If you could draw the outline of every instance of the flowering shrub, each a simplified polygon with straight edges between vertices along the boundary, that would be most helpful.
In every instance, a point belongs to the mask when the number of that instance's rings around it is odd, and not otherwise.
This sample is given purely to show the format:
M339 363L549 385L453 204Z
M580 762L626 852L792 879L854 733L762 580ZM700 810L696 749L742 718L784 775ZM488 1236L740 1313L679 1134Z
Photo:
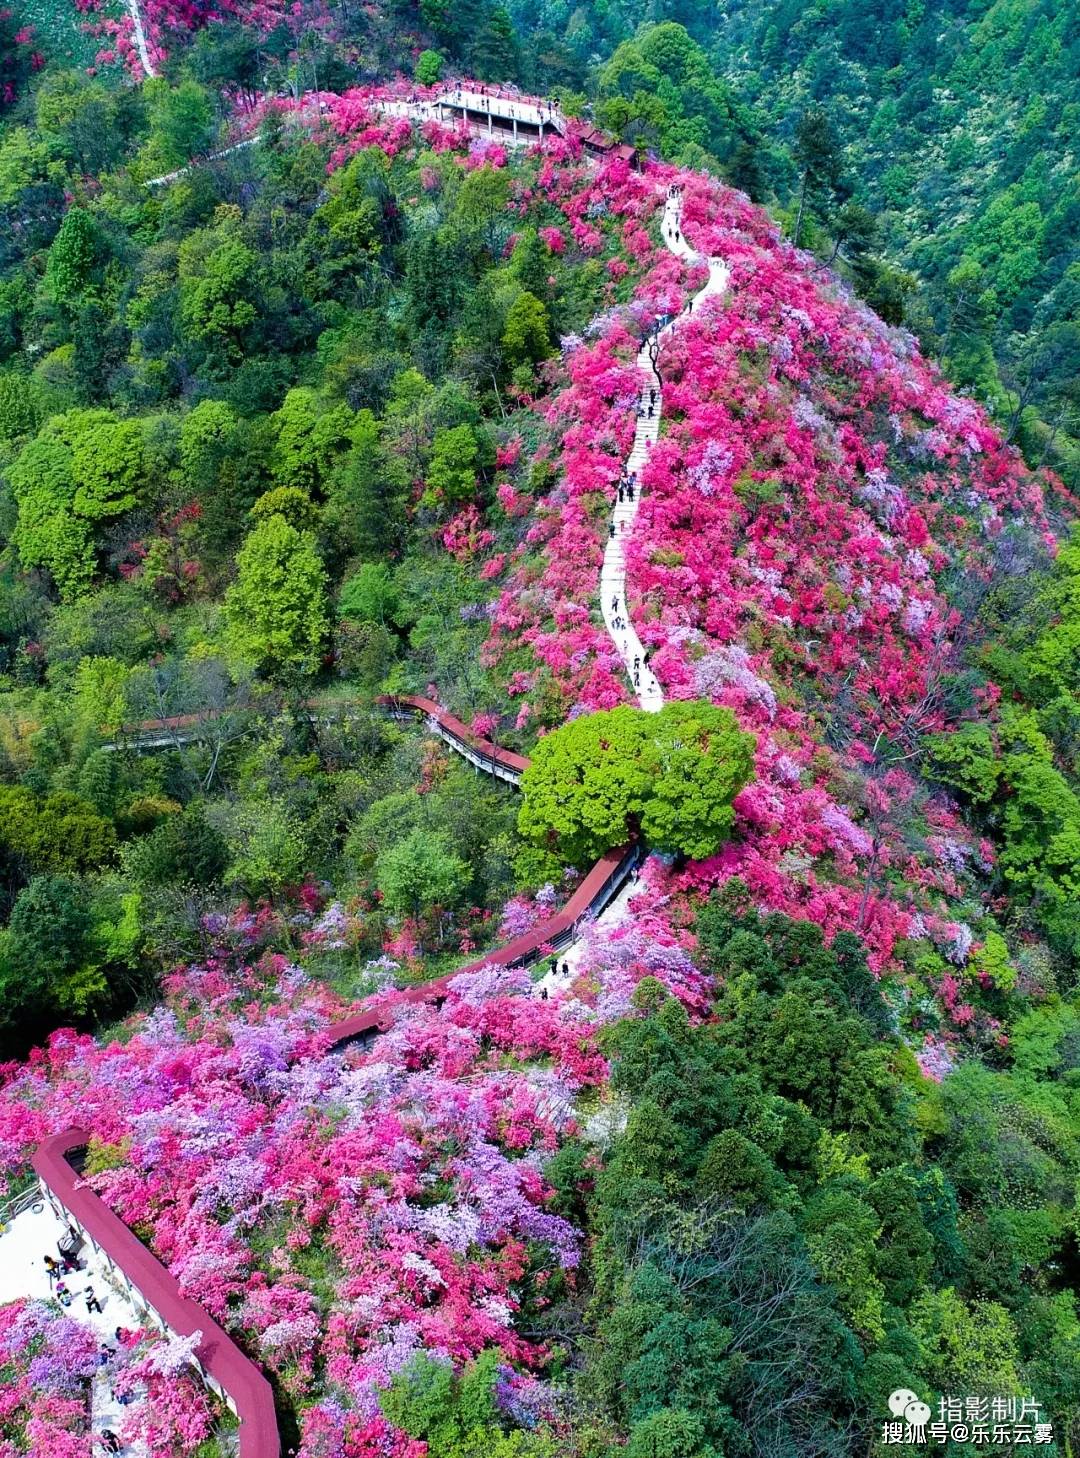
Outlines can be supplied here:
M1038 483L994 432L980 406L952 394L904 331L891 329L781 240L764 213L704 176L657 167L641 176L614 165L593 176L551 163L544 182L565 216L583 222L596 214L619 220L621 252L635 267L632 301L595 320L586 338L564 342L563 387L542 405L558 482L534 506L494 611L485 659L493 667L513 652L519 725L545 726L626 700L629 686L595 612L596 587L612 499L632 438L640 380L633 362L644 327L681 307L703 272L680 262L658 239L657 212L672 180L684 188L683 227L694 248L728 262L730 291L708 301L665 336L659 364L664 386L662 433L640 473L641 507L626 549L629 610L666 695L727 705L759 737L755 781L736 799L737 834L721 854L671 879L672 892L698 893L738 873L760 904L864 935L875 971L894 966L902 944L924 937L954 963L972 944L953 932L957 904L979 899L986 860L967 828L903 768L925 733L948 727L951 714L943 689L965 624L941 586L948 573L990 580L1000 542L1020 530L1051 544ZM524 643L534 666L520 667Z
M100 1338L91 1326L68 1317L53 1302L19 1301L0 1307L0 1368L5 1376L0 1391L0 1455L9 1458L27 1450L42 1458L87 1458L91 1451L91 1391L95 1378L130 1399L116 1433L124 1444L141 1445L156 1458L182 1458L213 1431L214 1419L212 1403L190 1363L198 1337L166 1341L155 1333L133 1334L102 1363Z
M6 1457L26 1449L59 1458L88 1453L89 1413L86 1386L98 1365L98 1341L93 1330L41 1302L17 1302L0 1308L0 1368L5 1373L0 1395L0 1452Z
M105 1144L123 1146L124 1160L92 1176L92 1184L127 1223L149 1233L152 1246L191 1297L244 1337L256 1359L278 1375L301 1411L304 1458L316 1458L329 1428L353 1443L352 1453L400 1457L412 1452L379 1415L376 1393L421 1349L461 1362L495 1346L522 1372L543 1364L546 1350L514 1329L522 1309L541 1310L575 1277L581 1242L575 1227L548 1210L542 1166L574 1126L573 1097L607 1076L594 1036L599 1022L625 1011L637 980L657 976L692 1008L703 1007L704 986L672 933L657 920L606 939L595 936L574 993L537 1001L528 971L489 967L454 978L444 1005L402 1005L390 1030L370 1049L328 1053L334 1023L347 1009L280 956L258 953L272 926L247 913L219 925L215 954L169 979L169 1004L131 1021L125 1041L101 1045L75 1032L60 1032L25 1065L7 1067L0 1097L0 1168L13 1175L43 1135L79 1119ZM207 1409L195 1403L188 1429L180 1428L180 1399L172 1393L141 1418L151 1452L170 1453L168 1430L200 1442ZM153 1388L184 1368L187 1348L176 1342L159 1346L132 1366L130 1381ZM73 1382L95 1354L66 1324L55 1328ZM339 920L333 902L316 923L320 937L337 935ZM69 1413L67 1391L60 1381L47 1394L50 1412ZM556 893L538 892L535 911L546 910Z

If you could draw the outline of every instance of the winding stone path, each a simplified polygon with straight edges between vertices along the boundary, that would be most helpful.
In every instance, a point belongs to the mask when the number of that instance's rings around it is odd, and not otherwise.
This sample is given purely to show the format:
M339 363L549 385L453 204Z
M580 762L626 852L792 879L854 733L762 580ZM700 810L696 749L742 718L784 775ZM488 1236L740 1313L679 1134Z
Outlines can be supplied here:
M600 580L601 604L605 625L633 686L640 708L654 712L663 707L663 693L655 676L645 661L645 650L630 618L626 599L625 548L642 499L641 474L659 434L663 397L662 381L654 365L648 339L639 350L637 365L641 380L638 418L633 445L623 473L636 479L633 499L614 500L611 522L615 529L606 546ZM690 246L681 229L681 200L677 194L668 194L661 225L661 235L668 249L689 263L706 261ZM687 309L659 329L660 339L692 315L693 308L706 299L726 291L730 273L727 263L717 258L708 258L709 280L693 297Z
M150 56L143 22L138 0L124 0L125 6L132 20L135 40L141 63L146 77L151 78L155 77L157 73Z
M649 340L644 341L636 360L641 382L638 398L638 416L632 448L624 467L623 476L636 478L633 499L614 497L611 521L615 529L606 544L600 578L601 608L605 626L626 670L640 708L654 713L663 707L664 699L660 684L645 661L645 649L631 621L626 596L625 546L632 531L642 496L641 474L659 434L663 398L662 381L653 362ZM686 262L705 262L705 257L692 248L681 231L681 196L669 192L661 223L661 235L666 246ZM697 304L726 292L731 269L721 258L709 257L709 280L692 298L687 308L657 331L659 340L689 318ZM580 936L558 958L558 972L548 971L536 986L541 995L561 991L575 979L586 941ZM636 877L627 881L597 919L599 925L609 929L629 917L632 899L639 893Z

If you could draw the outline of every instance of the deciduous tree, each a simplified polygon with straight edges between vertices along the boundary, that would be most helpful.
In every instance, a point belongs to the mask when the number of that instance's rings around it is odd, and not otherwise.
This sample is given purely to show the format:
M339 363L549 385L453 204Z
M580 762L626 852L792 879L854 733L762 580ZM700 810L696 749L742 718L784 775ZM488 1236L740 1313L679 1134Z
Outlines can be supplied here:
M326 574L310 535L299 531L277 513L258 523L244 542L237 559L237 579L226 595L225 608L230 644L238 657L272 674L298 669L308 674L315 671L329 628L326 598Z

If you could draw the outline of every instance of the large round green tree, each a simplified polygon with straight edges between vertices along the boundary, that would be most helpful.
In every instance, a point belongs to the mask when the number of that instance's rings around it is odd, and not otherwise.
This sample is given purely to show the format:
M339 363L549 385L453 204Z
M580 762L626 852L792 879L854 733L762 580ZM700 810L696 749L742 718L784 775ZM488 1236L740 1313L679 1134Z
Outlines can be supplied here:
M752 776L755 737L740 730L731 711L700 701L670 703L656 714L626 706L577 718L542 738L522 779L524 800L518 821L522 834L539 845L557 848L580 864L625 841L629 832L639 830L654 848L701 859L715 852L732 831L734 797Z

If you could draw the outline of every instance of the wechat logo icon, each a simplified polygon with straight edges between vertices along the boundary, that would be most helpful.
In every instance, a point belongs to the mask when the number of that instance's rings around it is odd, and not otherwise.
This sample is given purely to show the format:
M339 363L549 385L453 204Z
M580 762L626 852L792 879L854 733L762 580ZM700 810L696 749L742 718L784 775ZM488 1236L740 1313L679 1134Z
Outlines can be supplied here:
M908 1430L904 1435L904 1442L926 1442L925 1427L931 1416L931 1409L913 1390L900 1388L893 1391L888 1400L888 1408L895 1418L902 1420Z

